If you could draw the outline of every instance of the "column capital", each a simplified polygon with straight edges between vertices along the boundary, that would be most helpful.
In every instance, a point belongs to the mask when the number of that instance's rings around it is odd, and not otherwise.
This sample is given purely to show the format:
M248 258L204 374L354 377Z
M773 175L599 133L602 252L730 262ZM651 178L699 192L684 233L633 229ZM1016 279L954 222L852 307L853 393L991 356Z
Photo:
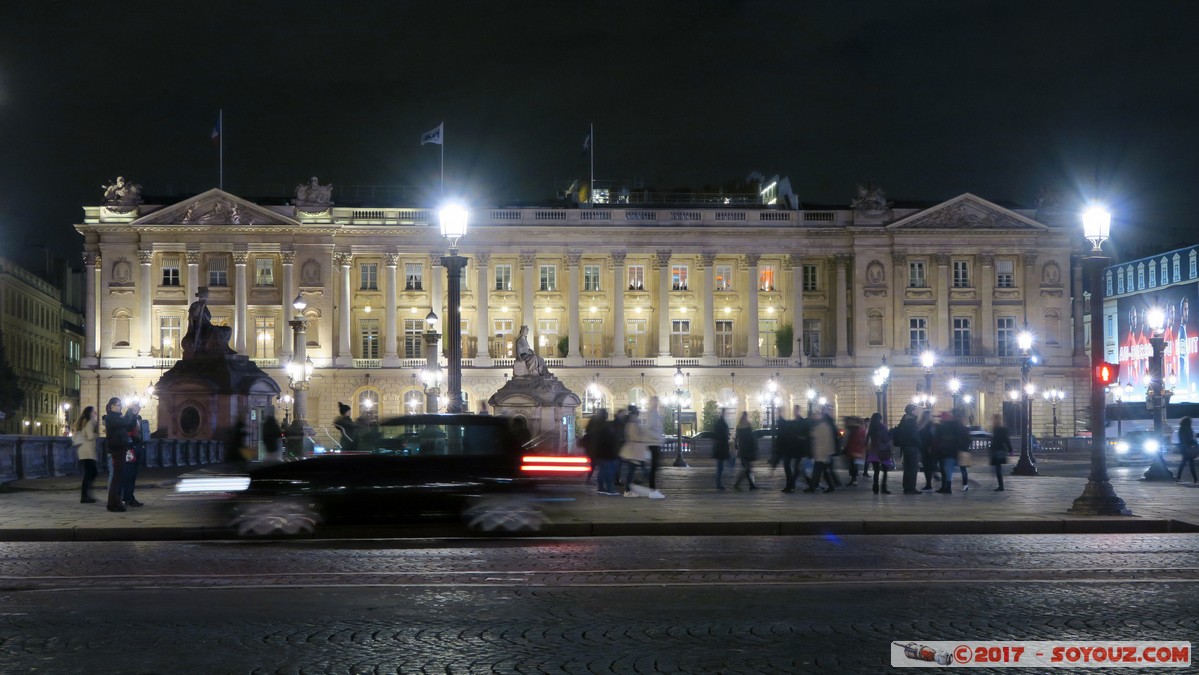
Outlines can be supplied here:
M613 252L609 254L612 266L615 267L620 267L625 265L626 261L627 253L622 251L623 252Z
M950 259L950 255L943 253L937 253L932 256L934 261L937 266L948 266Z
M747 254L744 254L745 263L747 267L756 267L760 261L761 255L756 253L751 253ZM750 283L752 284L756 284L756 280L751 280Z
M1029 266L1033 265L1037 262L1038 256L1036 253L1024 253L1020 256L1024 265Z
M188 249L185 254L187 265L199 265L202 258L202 252L198 250L194 250Z
M246 265L248 261L248 251L244 249L232 251L232 255L235 265Z
M794 253L788 255L786 259L787 264L789 268L796 269L802 267L803 261L803 257L799 254Z
M296 253L294 250L284 250L280 252L281 260L282 265L293 265L295 261Z
M840 266L847 266L853 262L853 255L848 253L837 253L832 256L835 265Z
M984 266L994 266L995 257L993 253L987 252L979 254L980 265Z
M521 250L519 254L519 262L522 267L530 267L534 266L536 262L537 252L536 250Z
M477 267L488 267L490 260L490 253L486 252L479 252L474 254L474 260Z
M351 253L343 252L334 253L333 258L335 265L348 269L351 265L353 257Z
M153 262L153 251L151 250L139 249L137 252L139 263L144 266L150 266Z
M566 264L568 268L576 268L581 264L582 251L568 251L566 254Z
M429 257L430 265L433 268L442 267L442 254L438 253L430 253Z
M906 262L908 255L905 253L892 251L891 255L891 259L893 264L897 266L901 265Z
M655 264L659 267L668 267L671 262L672 251L669 249L660 249L655 252Z
M705 268L711 268L714 264L717 254L716 252L710 252L706 251L700 253L701 265Z
M84 251L82 255L83 262L86 267L98 267L101 263L101 256L99 252Z
M385 266L393 268L398 266L399 259L400 257L398 253L394 252L384 253Z

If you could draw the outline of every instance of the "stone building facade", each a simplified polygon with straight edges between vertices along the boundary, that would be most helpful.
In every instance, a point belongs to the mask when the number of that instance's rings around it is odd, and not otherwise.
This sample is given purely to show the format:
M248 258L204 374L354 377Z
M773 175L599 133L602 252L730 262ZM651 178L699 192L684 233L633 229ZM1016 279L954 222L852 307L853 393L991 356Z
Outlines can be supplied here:
M808 390L828 399L837 416L870 414L877 406L871 374L885 359L891 370L887 411L893 421L925 383L920 352L937 353L932 385L940 410L948 406L947 380L960 379L969 417L984 425L1021 377L1015 334L1027 326L1036 336L1038 386L1063 388L1070 396L1059 411L1064 429L1074 429L1075 411L1085 405L1089 379L1083 341L1079 227L1060 212L1009 209L968 193L928 208L900 208L863 193L848 208L819 210L713 207L475 208L460 251L468 258L461 301L464 393L471 410L501 387L511 372L513 342L523 324L555 374L584 400L584 408L623 406L675 391L675 370L684 372L695 411L706 402L763 413L759 396L772 376L779 385L780 408L805 403ZM208 286L214 321L233 327L232 346L288 385L282 366L292 354L292 301L299 293L306 302L306 350L315 365L307 418L318 428L335 417L339 400L384 416L423 410L424 320L430 310L445 318L445 274L438 257L447 250L432 212L424 209L344 207L326 204L264 205L215 189L178 203L88 206L76 229L85 236L86 332L81 372L85 400L141 393L179 356L187 308L200 286ZM1049 412L1034 404L1034 430L1047 430ZM789 324L794 339L778 345Z

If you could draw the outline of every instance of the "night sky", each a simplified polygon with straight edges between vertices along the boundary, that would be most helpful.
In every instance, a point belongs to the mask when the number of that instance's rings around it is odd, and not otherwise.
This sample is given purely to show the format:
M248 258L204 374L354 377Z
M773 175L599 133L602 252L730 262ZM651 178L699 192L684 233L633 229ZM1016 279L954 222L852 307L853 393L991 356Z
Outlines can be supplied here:
M596 124L596 179L635 179L662 190L713 185L745 178L751 171L789 176L803 204L847 206L860 183L875 181L897 202L934 202L968 192L1005 204L1031 207L1042 185L1054 185L1068 201L1102 198L1113 210L1118 252L1192 243L1199 169L1198 3L1187 1L785 1L335 2L158 2L7 2L0 29L0 256L39 261L48 249L77 263L82 240L71 228L117 174L142 184L149 196L198 192L218 184L218 152L210 137L219 109L224 109L225 189L246 196L281 195L313 175L338 185L409 185L428 192L438 185L438 147L418 144L420 135L445 121L447 185L480 206L540 202L588 170L582 146L589 124Z

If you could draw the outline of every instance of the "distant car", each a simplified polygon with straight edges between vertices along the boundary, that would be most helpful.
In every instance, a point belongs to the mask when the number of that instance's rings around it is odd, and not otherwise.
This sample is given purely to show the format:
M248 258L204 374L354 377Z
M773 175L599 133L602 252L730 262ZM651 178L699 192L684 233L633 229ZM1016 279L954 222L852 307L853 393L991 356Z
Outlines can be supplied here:
M526 453L516 441L505 418L475 415L415 415L389 419L369 428L358 437L358 452L330 454L260 466L240 476L223 475L216 484L213 476L198 472L182 476L175 491L194 494L212 487L213 493L223 495L231 510L231 524L243 535L294 534L310 532L323 523L354 522L384 522L462 518L473 530L538 530L543 522L537 498L540 478L578 475L588 470L586 457Z
M692 436L690 446L693 453L700 457L711 457L717 434L712 431L703 431Z
M1150 462L1163 452L1169 449L1168 440L1149 430L1138 430L1126 433L1114 442L1114 453L1116 462L1122 464L1142 464Z

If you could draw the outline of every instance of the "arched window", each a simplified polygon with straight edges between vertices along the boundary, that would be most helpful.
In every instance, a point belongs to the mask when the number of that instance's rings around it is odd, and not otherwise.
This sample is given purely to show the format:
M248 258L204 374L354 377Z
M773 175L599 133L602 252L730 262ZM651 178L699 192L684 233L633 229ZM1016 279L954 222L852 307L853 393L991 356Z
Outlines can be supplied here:
M408 414L417 414L425 412L425 405L426 399L424 393L418 390L411 390L403 395L404 407L404 412Z

